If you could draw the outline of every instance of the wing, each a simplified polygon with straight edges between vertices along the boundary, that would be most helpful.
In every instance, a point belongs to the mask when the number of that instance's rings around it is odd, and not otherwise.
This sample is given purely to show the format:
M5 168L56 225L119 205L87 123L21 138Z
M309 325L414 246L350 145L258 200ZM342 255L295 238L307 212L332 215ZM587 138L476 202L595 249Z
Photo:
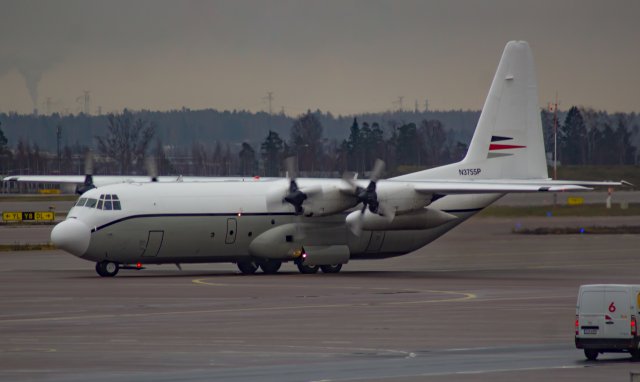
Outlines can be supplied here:
M419 193L438 194L446 195L449 194L468 194L491 193L518 193L551 192L586 191L592 190L595 187L613 187L617 186L630 185L628 182L622 181L618 182L610 181L577 181L555 180L521 180L469 181L443 180L436 180L432 181L412 181L413 189Z
M7 182L33 183L44 184L48 183L59 184L70 184L81 185L85 180L85 175L17 175L5 177L2 181ZM240 181L245 181L248 179L255 181L269 180L269 178L252 178L230 177L204 177L188 176L184 177L180 176L161 176L157 178L157 182L217 182ZM106 185L122 183L142 183L151 182L151 178L147 176L97 176L93 175L93 184L97 187L101 187Z

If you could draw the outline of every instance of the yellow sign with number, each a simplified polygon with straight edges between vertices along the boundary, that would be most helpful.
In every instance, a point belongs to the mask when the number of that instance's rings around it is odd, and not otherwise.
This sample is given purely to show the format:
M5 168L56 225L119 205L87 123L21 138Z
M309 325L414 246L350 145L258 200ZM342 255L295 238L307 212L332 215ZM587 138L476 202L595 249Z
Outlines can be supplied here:
M3 212L2 215L3 222L35 221L37 222L46 221L51 221L55 220L55 213L51 211L42 211L32 212L29 211L25 212Z
M579 205L583 205L584 203L584 198L582 197L568 197L567 202L568 205L574 206Z
M8 221L21 221L22 219L22 213L20 212L3 212L3 221L7 222Z

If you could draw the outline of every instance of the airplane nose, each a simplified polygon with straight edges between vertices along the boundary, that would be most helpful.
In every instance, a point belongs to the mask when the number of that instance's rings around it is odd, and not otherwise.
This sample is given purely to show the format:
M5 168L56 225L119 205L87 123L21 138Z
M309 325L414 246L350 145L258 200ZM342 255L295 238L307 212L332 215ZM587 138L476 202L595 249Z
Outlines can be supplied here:
M90 231L86 225L76 219L68 219L56 225L51 233L51 242L57 247L77 256L83 256L89 247L90 239Z

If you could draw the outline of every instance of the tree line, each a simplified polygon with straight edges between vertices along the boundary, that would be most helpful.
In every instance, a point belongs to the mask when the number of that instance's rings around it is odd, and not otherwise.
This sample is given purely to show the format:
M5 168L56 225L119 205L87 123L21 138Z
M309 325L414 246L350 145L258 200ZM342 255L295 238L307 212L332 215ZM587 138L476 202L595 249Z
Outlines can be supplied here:
M338 176L348 170L362 174L372 169L374 161L379 157L387 163L387 176L451 163L462 159L466 153L468 140L461 140L459 130L447 127L441 120L424 118L413 121L401 121L390 119L383 122L352 119L342 127L347 133L345 138L327 137L322 121L323 113L308 111L292 120L288 133L263 127L268 132L257 143L249 140L234 142L194 140L189 147L167 144L158 133L158 126L140 114L125 110L122 114L108 114L102 135L96 135L92 147L78 143L62 146L59 153L41 149L40 143L20 138L12 146L0 127L0 174L84 174L84 162L88 152L94 152L94 174L126 174L139 175L148 173L147 158L152 158L159 175L234 176L284 176L283 160L287 157L292 157L303 176ZM543 109L541 113L546 151L552 154L555 137L554 130L557 125L558 161L570 165L600 164L604 165L637 164L640 160L636 145L639 131L638 120L634 114L611 114L573 107L555 123L553 114ZM180 129L176 128L174 134L180 134Z
M605 112L573 106L568 110L562 123L558 122L554 123L554 117L551 112L543 110L541 115L545 140L546 152L554 153L554 145L557 145L558 154L557 159L561 164L572 165L634 165L640 162L636 143L640 137L640 123L634 113L629 114L619 113L611 115ZM557 125L557 138L554 131Z

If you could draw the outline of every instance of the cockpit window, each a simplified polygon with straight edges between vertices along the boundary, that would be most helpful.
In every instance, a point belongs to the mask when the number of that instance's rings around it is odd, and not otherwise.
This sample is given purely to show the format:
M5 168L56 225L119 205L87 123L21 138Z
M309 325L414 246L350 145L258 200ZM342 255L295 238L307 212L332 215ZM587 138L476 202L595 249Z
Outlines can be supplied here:
M96 208L103 210L121 210L121 203L117 195L113 194L102 194L97 202ZM94 205L96 201L94 198Z
M79 198L79 199L75 205L75 206L80 207L84 206L87 199L88 198Z
M97 200L92 198L88 198L86 203L85 206L86 207L91 208L95 208L97 201Z

